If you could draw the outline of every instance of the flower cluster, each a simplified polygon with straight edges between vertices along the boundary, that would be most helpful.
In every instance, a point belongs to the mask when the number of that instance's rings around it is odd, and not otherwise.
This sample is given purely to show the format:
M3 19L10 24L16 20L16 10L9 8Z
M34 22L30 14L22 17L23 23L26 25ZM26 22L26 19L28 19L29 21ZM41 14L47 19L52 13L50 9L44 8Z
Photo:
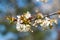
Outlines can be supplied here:
M21 32L31 31L31 28L30 30L31 26L30 23L31 23L29 19L31 16L31 15L28 11L26 14L19 16L18 14L17 19L16 29Z
M42 29L43 30L52 29L53 25L53 23L57 24L57 20L53 19L49 19L48 17L45 17L45 19L39 19L34 21L36 22L32 25L38 27L38 25L39 23Z
M10 20L14 21L18 22L16 23L16 27L17 31L24 32L31 31L32 32L34 31L30 28L33 27L38 27L39 24L40 26L42 29L43 30L45 30L52 29L55 23L56 24L57 24L57 20L53 18L53 19L46 17L49 15L45 16L41 13L39 12L37 12L37 14L32 16L28 10L26 14L18 15L17 14L17 18L12 17L12 19ZM52 15L54 15L53 13ZM50 14L49 16L51 16ZM9 19L8 17L7 19ZM16 20L14 20L14 19L15 19Z

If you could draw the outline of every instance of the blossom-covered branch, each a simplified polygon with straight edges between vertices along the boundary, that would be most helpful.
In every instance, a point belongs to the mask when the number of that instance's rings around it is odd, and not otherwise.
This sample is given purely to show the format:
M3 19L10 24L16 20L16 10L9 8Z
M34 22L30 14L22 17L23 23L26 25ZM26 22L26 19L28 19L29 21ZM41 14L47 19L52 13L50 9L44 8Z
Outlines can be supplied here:
M28 10L26 14L18 15L17 14L17 18L11 17L7 17L5 18L11 22L13 22L17 21L16 26L17 31L24 32L30 31L33 32L33 30L31 29L32 25L34 27L38 27L39 24L42 29L43 30L45 30L52 29L54 25L52 24L57 24L57 20L53 18L53 19L47 17L54 15L59 15L60 13L60 11L55 12L48 15L43 15L43 14L39 12L38 11L36 15L31 15L29 11Z

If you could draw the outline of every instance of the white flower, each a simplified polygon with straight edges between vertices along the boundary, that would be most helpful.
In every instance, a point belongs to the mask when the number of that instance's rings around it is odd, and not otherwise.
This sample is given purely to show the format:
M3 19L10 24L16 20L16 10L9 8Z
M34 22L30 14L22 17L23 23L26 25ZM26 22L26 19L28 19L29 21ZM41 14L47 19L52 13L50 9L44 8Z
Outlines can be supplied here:
M37 23L41 23L42 21L43 20L39 19L38 18Z
M27 13L24 15L27 20L29 17L30 19L31 15L28 10Z
M26 26L25 30L28 31L29 31L31 26L27 24L24 26Z
M17 22L16 27L17 31L24 32L25 32L29 31L31 26L27 24L21 24L23 21L19 18L22 16L17 16L18 20L17 18Z
M56 20L55 18L54 23L59 24L57 22L57 18Z
M44 21L43 19L43 24L42 22L41 26L49 26L50 22L49 19L50 21L50 19L46 17Z
M21 31L19 32L25 31L25 25L21 24L17 25L19 26L16 26L17 31Z
M49 26L50 22L51 21L44 20L42 24L39 24L43 27L46 26L44 27Z
M16 29L18 30L16 31L25 32L29 31L31 26L27 24L26 25L24 24L17 24Z
M46 17L45 16L45 20L50 20L50 18Z
M35 24L40 23L42 23L43 20L39 19L37 20L35 20Z
M44 21L43 19L43 22L40 24L43 30L48 29L50 24L50 20L49 22L50 19L46 17Z
M17 18L20 18L20 15L17 15Z
M40 24L42 28L42 30L49 29L49 26L50 22L49 21L45 21L41 24Z

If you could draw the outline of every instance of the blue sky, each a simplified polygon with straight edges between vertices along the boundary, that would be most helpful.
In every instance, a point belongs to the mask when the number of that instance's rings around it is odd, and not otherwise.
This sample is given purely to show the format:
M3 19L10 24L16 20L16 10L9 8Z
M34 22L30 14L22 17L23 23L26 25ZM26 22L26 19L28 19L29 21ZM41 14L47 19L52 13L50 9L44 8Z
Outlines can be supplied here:
M6 32L6 27L4 25L0 25L0 40L8 40L12 38L12 39L17 40L18 40L18 35L17 34L12 32L7 32L4 36L3 33Z
M10 2L9 4L7 0L3 1L5 0L2 0L0 4L0 10L4 11L2 12L7 12L7 7L13 7L13 6ZM25 7L27 5L27 1L21 0L16 0L16 2L19 8L20 7ZM8 4L7 5L7 3L8 3Z
M0 33L0 40L10 40L8 39L18 40L18 36L14 33L13 32L9 32L5 35L4 35Z
M4 12L8 11L7 10L7 8L5 4L1 3L0 6L0 10L2 10Z
M17 0L17 3L19 7L25 7L27 5L27 1L25 0Z

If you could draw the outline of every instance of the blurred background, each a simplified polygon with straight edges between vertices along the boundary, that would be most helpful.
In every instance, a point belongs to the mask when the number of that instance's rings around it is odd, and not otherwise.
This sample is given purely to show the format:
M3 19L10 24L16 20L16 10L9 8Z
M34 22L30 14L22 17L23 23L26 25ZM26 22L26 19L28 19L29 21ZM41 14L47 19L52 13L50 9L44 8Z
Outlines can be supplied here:
M16 17L18 15L22 15L20 14L24 13L28 11L32 14L35 14L35 11L36 9L43 13L45 15L53 13L58 10L60 10L60 0L49 0L45 3L40 1L41 0L0 0L0 40L60 40L60 18L57 18L57 15L51 16L52 19L53 17L57 19L58 21L58 25L54 26L57 28L47 31L41 31L39 27L38 28L34 28L34 32L33 33L29 32L18 32L16 29L16 24L12 23L14 24L9 24L9 22L4 18L7 16L12 16Z

